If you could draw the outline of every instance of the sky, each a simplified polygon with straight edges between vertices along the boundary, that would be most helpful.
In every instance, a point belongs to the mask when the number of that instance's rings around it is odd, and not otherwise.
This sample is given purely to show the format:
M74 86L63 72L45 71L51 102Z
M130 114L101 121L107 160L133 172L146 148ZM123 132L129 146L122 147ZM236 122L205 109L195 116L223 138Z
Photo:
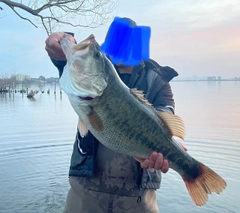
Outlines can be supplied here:
M113 12L113 17L129 17L136 21L139 26L151 26L150 53L150 57L163 66L169 66L175 69L179 74L179 78L185 78L195 76L201 77L214 76L220 76L223 78L229 78L240 77L240 1L238 0L176 0L130 0L119 0L118 5ZM42 75L46 77L58 77L57 69L52 64L45 50L45 42L47 35L45 31L41 28L36 28L28 22L21 19L2 2L0 5L4 10L0 11L0 31L1 35L0 44L0 76L7 73L29 75L33 77L38 77ZM74 32L77 41L83 40L93 33L100 45L103 42L110 23L95 29L83 28L64 27L57 31L69 31Z

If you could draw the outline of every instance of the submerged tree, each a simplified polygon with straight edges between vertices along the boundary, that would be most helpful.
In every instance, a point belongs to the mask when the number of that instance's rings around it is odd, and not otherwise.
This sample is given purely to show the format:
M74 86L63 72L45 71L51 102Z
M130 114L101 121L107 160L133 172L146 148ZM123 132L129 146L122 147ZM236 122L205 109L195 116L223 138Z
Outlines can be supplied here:
M116 1L112 0L21 0L17 1L5 0L0 0L3 3L11 8L20 18L29 22L36 27L43 26L48 35L54 31L57 26L64 25L70 25L76 27L78 26L83 27L87 27L94 28L99 26L109 21L112 17L112 13L116 6ZM29 13L37 19L32 21L29 17Z
M16 76L9 73L4 73L0 75L0 91L6 90L4 91L10 91L10 90L15 88L17 81Z

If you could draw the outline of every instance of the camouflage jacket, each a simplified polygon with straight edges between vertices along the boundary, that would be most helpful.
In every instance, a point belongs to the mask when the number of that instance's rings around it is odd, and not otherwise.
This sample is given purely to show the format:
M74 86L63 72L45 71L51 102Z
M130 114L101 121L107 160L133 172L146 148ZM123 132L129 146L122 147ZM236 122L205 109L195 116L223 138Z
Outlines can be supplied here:
M165 110L171 111L173 114L175 105L171 88L169 82L173 78L179 74L173 69L169 67L160 67L153 59L142 63L141 65L134 67L132 74L119 74L120 77L125 84L130 88L135 88L144 91L145 96L152 105L159 111ZM111 176L111 174L103 176L103 173L109 171L103 171L98 167L99 161L98 154L99 146L103 147L91 133L90 133L82 139L78 131L77 132L72 154L69 175L72 176L76 176L87 177L82 181L85 181L88 188L94 188L93 180L94 178L103 179L107 177L116 178ZM132 171L132 178L136 187L143 189L157 189L160 187L161 177L161 171L150 172L147 170L143 170L138 162L132 159L131 165L122 165L130 167ZM59 76L61 76L64 67L66 63L65 61L60 61L51 59L52 61L59 71ZM106 155L110 156L114 153L110 150L105 150L102 155ZM117 157L120 159L127 159L127 164L130 158L126 156ZM120 174L119 179L125 179L124 175ZM117 159L115 163L120 165Z

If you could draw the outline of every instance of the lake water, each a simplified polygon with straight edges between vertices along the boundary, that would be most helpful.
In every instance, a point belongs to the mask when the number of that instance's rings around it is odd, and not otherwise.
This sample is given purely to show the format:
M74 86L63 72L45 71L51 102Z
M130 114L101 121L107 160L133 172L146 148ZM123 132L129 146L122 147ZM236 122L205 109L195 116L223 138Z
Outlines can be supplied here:
M68 173L69 163L76 131L77 118L65 94L60 95L59 88L54 95L52 86L50 94L42 93L36 95L34 100L28 99L25 94L0 94L0 213L43 213L47 212L56 213L62 212L67 192L69 188L68 181ZM240 207L239 197L240 191L240 82L171 82L176 102L176 113L182 117L186 125L187 135L185 142L192 156L209 166L225 179L228 185L226 189L219 195L210 195L207 204L201 208L194 205L180 176L172 170L163 175L161 188L158 192L158 203L161 213L240 213Z

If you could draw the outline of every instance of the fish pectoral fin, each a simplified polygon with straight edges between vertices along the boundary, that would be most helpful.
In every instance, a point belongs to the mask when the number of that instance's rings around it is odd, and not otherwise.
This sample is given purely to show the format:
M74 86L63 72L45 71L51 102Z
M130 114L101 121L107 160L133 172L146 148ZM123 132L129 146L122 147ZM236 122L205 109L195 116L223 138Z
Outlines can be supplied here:
M96 131L101 132L104 130L104 127L101 119L98 115L94 110L93 108L90 113L87 115L90 123L91 125Z
M182 119L178 116L170 113L168 112L158 112L159 115L162 119L166 125L169 129L172 135L180 138L184 140L185 136L185 126Z
M226 183L220 176L208 167L205 165L197 161L199 168L199 176L194 179L190 180L186 179L187 178L182 177L184 181L190 195L193 201L197 206L201 206L205 204L208 199L208 194L210 194L214 192L218 194L225 189L227 184Z
M78 122L78 126L77 124L79 132L82 138L86 136L88 132L88 129L85 123L79 118Z

